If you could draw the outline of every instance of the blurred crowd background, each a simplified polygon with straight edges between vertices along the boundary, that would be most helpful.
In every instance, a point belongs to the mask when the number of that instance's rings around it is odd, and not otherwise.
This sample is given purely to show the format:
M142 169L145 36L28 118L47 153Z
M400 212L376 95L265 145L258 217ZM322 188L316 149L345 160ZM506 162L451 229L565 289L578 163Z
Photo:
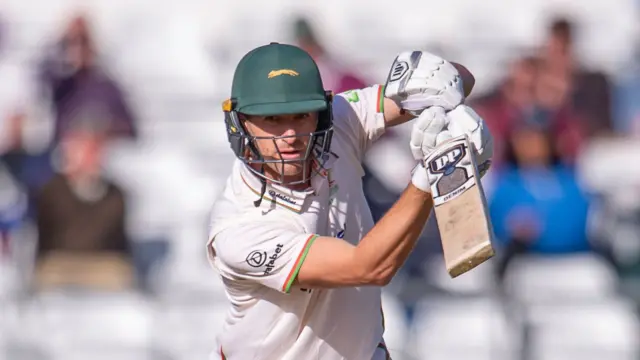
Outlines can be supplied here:
M157 1L4 0L0 5L0 360L116 359L206 359L228 304L219 280L205 260L208 211L227 178L233 158L225 137L220 104L229 94L234 67L247 50L272 41L299 44L319 62L326 88L338 92L383 82L397 52L418 47L466 65L476 75L476 87L468 102L483 116L495 136L496 150L493 168L483 180L496 236L496 257L453 281L446 275L434 216L404 269L384 291L386 339L395 360L466 359L547 360L640 359L640 21L640 2L634 0L415 1L346 1L242 0L228 3L213 0ZM380 218L406 186L413 163L407 144L410 124L389 130L369 153L363 183L375 218Z

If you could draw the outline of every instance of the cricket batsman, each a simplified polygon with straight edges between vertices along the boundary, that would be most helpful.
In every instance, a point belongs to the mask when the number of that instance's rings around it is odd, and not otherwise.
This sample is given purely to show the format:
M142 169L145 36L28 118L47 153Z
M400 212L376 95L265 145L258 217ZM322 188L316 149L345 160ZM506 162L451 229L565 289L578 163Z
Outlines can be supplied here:
M210 262L220 275L231 305L211 359L248 360L383 360L391 358L383 340L384 320L381 308L381 287L388 284L409 255L423 229L433 206L429 180L422 162L439 144L453 137L466 134L474 145L476 160L486 168L492 154L492 139L480 117L463 103L473 84L473 77L462 67L427 52L411 51L400 53L393 62L385 85L378 85L334 95L324 88L317 65L306 52L295 46L272 43L252 50L241 59L235 71L230 99L223 103L228 140L237 159L224 191L213 207L207 250ZM374 224L362 188L363 160L367 151L386 128L414 119L410 143L411 150L418 163L406 188L395 204L379 222Z

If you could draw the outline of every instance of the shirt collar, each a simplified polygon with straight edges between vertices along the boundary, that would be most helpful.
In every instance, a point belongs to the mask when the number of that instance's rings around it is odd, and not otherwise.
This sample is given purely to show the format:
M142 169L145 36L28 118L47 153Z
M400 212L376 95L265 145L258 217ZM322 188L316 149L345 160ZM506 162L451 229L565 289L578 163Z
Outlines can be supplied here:
M330 152L323 166L311 180L311 186L309 189L302 191L291 190L285 186L271 183L267 183L265 192L262 198L270 203L274 203L285 208L298 213L302 212L306 198L315 194L324 179L328 179L331 181L330 177L331 169L338 156ZM257 196L260 196L262 184L261 179L250 170L246 164L240 162L239 166L240 177L245 186L253 193ZM314 159L312 165L314 172L318 169L319 165L318 161Z

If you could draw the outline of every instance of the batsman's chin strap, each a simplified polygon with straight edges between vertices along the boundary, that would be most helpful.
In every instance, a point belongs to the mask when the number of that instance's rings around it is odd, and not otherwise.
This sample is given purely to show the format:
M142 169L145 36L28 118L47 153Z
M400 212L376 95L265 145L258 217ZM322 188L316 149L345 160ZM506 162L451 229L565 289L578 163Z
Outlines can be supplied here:
M265 193L267 184L266 180L264 176L264 165L262 165L260 169L260 173L263 175L260 179L261 183L261 188L260 195L258 199L254 201L254 205L255 207L259 207L260 206Z

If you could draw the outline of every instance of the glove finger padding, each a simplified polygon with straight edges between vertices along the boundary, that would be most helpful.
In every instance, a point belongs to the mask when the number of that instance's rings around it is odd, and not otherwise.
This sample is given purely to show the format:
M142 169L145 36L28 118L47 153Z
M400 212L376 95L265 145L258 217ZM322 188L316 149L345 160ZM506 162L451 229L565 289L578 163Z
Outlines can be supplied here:
M436 138L436 144L435 146L437 147L444 143L445 142L453 138L453 137L450 131L446 130L439 133Z
M453 110L448 112L447 116L449 124L448 129L453 137L457 137L466 133L475 151L474 151L478 165L483 174L490 164L491 157L493 156L493 141L491 133L484 123L483 119L471 108L465 105L460 105Z
M444 109L439 107L433 107L424 110L414 122L411 134L410 147L415 160L422 161L434 150L438 141L438 135L446 128L448 121Z
M418 112L432 106L439 106L447 110L451 110L464 101L464 93L462 81L457 69L449 62L428 52L414 51L400 53L393 63L385 87L385 97L392 99L403 109L412 112Z

